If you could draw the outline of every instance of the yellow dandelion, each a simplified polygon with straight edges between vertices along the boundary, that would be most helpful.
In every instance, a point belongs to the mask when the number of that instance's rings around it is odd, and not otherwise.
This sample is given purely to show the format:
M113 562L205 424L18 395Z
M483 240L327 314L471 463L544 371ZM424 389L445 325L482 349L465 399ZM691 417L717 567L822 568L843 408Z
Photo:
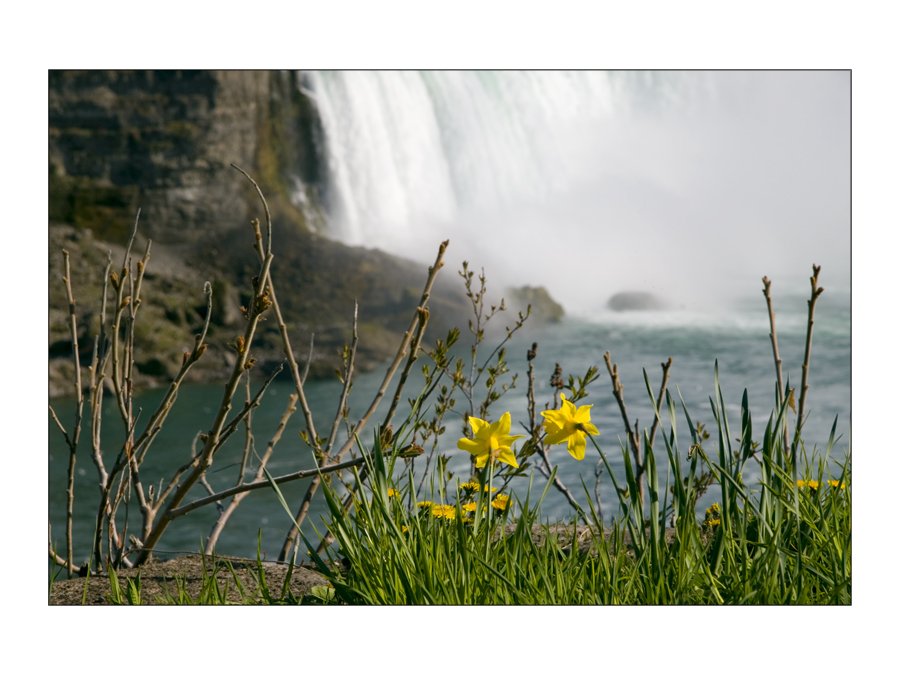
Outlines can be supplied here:
M456 519L456 511L455 507L448 505L432 505L432 515L437 518L443 518L451 520Z
M494 508L500 510L505 510L509 503L509 499L508 495L501 494L496 496L496 497L491 503Z

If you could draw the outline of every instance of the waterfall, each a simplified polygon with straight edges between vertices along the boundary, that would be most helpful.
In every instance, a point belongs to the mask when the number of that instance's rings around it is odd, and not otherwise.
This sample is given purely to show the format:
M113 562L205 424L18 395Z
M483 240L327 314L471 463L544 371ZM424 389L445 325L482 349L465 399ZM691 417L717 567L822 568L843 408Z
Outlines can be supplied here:
M849 227L849 78L840 73L732 72L466 71L304 71L297 84L315 107L321 126L324 200L330 236L349 244L380 248L418 261L430 260L439 241L450 238L454 265L465 258L514 285L543 285L569 309L579 305L587 312L620 290L659 292L677 305L697 303L701 294L726 293L725 287L754 288L760 276L806 270L811 259L824 262L849 279L845 242ZM714 284L672 270L701 263Z
M387 230L399 234L424 222L450 222L470 212L489 212L515 203L539 201L570 187L579 179L572 161L574 131L598 124L612 115L621 96L622 79L603 72L471 72L390 72L306 72L306 82L317 105L326 139L330 195L329 208L336 234L347 243L375 245Z

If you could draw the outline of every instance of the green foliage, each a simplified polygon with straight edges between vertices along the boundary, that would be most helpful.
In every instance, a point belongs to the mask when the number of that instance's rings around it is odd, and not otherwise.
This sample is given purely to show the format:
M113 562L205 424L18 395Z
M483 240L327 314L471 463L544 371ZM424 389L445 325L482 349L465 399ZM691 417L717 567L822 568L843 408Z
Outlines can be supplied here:
M642 503L628 449L621 447L625 468L625 489L621 489L604 453L591 437L619 494L619 515L605 531L592 502L588 545L579 546L577 527L561 528L570 534L556 537L560 527L541 522L540 507L554 476L532 507L532 482L523 500L511 499L519 514L486 509L486 491L457 482L448 488L441 470L432 475L431 494L441 498L449 492L450 500L405 507L415 486L409 473L403 486L393 478L396 456L376 434L371 451L361 447L371 481L371 499L358 498L351 513L345 512L331 487L324 492L331 512L327 525L337 540L330 554L350 562L339 570L317 555L312 557L333 586L335 599L345 604L850 604L851 480L849 449L838 476L831 477L828 461L834 442L834 430L823 456L787 458L783 444L784 407L772 413L760 444L754 444L748 398L744 394L736 452L732 447L730 425L716 375L716 397L711 403L719 439L716 456L710 459L701 445L709 436L681 404L693 441L685 465L677 445L675 400L668 392L659 415L672 485L661 490L659 461L645 429L642 442L646 456L647 504ZM694 513L698 496L715 482L721 497L700 522ZM762 477L757 487L746 486L742 477L747 461L758 461ZM474 518L467 520L463 505L476 500ZM590 372L575 390L590 380Z

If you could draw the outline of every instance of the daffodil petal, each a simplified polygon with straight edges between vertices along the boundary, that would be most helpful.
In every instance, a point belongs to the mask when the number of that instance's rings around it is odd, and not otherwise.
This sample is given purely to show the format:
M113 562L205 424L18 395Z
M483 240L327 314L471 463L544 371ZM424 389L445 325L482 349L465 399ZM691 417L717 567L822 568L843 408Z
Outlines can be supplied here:
M486 427L489 427L489 424L484 420L477 418L469 417L469 422L472 428L474 434L476 435Z
M542 424L542 426L547 434L558 432L561 430L561 426L555 422L548 419L545 419Z
M583 425L586 431L591 435L599 435L599 431L597 430L596 426L589 422L585 422Z
M497 426L498 435L504 436L509 434L511 427L511 417L509 412L505 412L501 417L498 422L498 428Z
M569 437L567 450L575 459L580 461L584 458L585 454L586 443L584 433L576 432Z
M474 440L463 438L458 441L457 446L459 449L464 450L476 455L480 452L485 452L484 444Z
M559 444L565 442L569 435L563 430L560 430L553 433L547 434L544 439L545 444L550 445L554 445Z
M515 436L505 436L498 438L498 445L501 447L509 447L517 440L526 436L522 435L517 435Z
M506 463L518 469L518 465L515 456L510 448L507 447L502 449L499 455L498 460L502 462Z
M574 417L577 422L584 423L589 422L590 418L590 408L594 406L592 404L579 407L574 416Z

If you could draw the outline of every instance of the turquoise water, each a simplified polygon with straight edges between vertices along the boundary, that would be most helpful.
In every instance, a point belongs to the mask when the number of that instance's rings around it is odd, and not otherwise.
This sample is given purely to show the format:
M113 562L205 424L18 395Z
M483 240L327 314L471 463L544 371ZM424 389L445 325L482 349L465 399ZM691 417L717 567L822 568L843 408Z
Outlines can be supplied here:
M756 437L760 437L775 401L775 374L764 298L759 292L718 313L668 312L601 313L541 328L523 329L508 345L510 372L519 372L519 384L493 407L494 418L510 410L515 428L527 420L526 353L534 340L540 344L535 362L537 408L553 398L549 380L557 361L566 374L582 375L590 364L601 370L584 404L593 404L592 419L600 432L599 441L621 481L625 481L619 441L625 430L602 357L607 350L618 364L629 416L643 427L652 426L652 414L641 368L646 368L654 391L659 389L662 362L673 356L669 391L679 390L692 417L714 431L709 397L714 395L714 364L717 358L725 408L735 436L739 426L742 391L747 388ZM804 435L807 450L825 445L834 417L838 416L837 434L842 436L834 452L840 458L848 445L851 402L850 298L848 293L826 292L818 301L807 400L809 418ZM190 458L193 437L210 426L222 397L219 385L184 386L165 426L150 451L140 473L145 486L168 481L172 471ZM269 558L275 558L291 523L272 491L262 490L247 495L219 539L218 552L231 555L255 556L258 531ZM799 389L806 333L806 297L776 297L778 338L785 376ZM99 494L95 467L89 458L86 429L79 447L76 481L74 538L76 559L87 559ZM67 448L51 418L49 422L49 515L57 547L64 548ZM216 505L208 505L172 523L159 543L160 552L196 552L217 519ZM310 451L298 435L305 423L299 410L292 417L268 466L273 476L314 467ZM253 417L256 450L261 456L286 407L293 385L284 379L273 383ZM587 506L579 475L593 494L594 470L599 457L589 443L586 459L578 463L560 445L551 450L551 459L559 463L559 475L583 506ZM320 435L326 435L335 413L341 384L337 381L310 382L305 390ZM208 480L216 491L235 485L244 439L241 430L218 453ZM452 456L448 469L464 479L469 467L468 455L454 447L462 431L461 417L447 414L441 450ZM357 376L350 398L351 420L363 414L382 380L383 368ZM110 466L125 436L111 398L104 403L104 453ZM550 489L542 513L552 519L571 517L572 511L564 496ZM609 477L601 477L600 494L606 518L616 513L617 502ZM299 504L309 481L303 480L281 486L293 509ZM143 393L137 403L147 420L165 392L160 390ZM303 530L314 538L313 523L322 531L321 517L324 501L319 493ZM677 423L678 440L683 456L691 438L679 404ZM70 424L74 409L72 401L52 401L63 422ZM129 506L129 532L137 533L140 515L134 503ZM416 372L404 392L414 397L423 379ZM715 485L698 506L702 509L718 498ZM195 485L188 499L206 496L204 488ZM757 477L750 462L744 480L752 484ZM372 421L382 420L388 405L384 401ZM257 465L254 457L248 465L247 480L252 479ZM535 490L543 490L544 478L535 472ZM661 461L661 484L665 484L665 464ZM522 493L527 484L518 482L513 488ZM660 433L655 446L665 453ZM714 449L715 434L705 445ZM362 436L370 440L371 427Z

